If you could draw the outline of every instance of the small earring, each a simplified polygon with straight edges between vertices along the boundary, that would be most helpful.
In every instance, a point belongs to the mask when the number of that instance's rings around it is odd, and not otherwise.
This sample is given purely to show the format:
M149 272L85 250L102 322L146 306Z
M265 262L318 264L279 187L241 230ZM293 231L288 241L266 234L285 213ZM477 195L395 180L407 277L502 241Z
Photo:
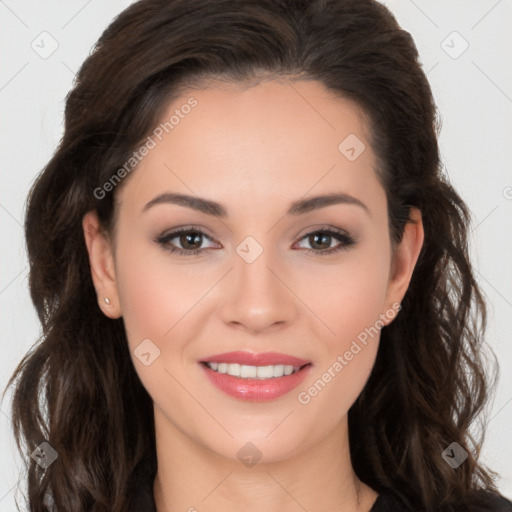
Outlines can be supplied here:
M104 299L105 304L109 307L113 307L112 306L110 298L106 297Z

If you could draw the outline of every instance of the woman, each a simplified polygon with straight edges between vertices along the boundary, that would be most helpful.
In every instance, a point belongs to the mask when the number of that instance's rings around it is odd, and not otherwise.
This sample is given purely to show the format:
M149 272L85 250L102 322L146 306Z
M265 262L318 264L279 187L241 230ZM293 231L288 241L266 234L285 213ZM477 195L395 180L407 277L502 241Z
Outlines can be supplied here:
M19 447L25 443L32 456L28 470L28 502L31 510L84 511L166 510L343 510L347 512L512 510L512 503L497 493L493 472L478 462L479 443L469 435L469 426L482 410L491 392L481 353L487 311L467 254L468 208L442 173L437 144L435 105L413 41L384 6L372 0L274 1L142 0L131 5L109 26L82 67L66 104L64 136L58 149L31 190L26 216L31 295L44 329L39 345L22 360L14 375L13 424Z

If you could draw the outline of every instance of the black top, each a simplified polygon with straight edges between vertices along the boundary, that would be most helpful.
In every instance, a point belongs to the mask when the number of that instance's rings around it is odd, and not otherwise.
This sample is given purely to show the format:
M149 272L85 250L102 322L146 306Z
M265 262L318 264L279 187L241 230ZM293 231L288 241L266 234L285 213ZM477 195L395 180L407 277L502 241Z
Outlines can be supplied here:
M155 472L149 468L147 460L140 463L134 472L131 489L129 512L156 512L156 507L154 501L152 486ZM374 504L369 512L420 512L407 506L391 491L385 491L380 493ZM488 496L488 507L468 510L462 510L459 512L512 512L512 502L502 496L485 492Z

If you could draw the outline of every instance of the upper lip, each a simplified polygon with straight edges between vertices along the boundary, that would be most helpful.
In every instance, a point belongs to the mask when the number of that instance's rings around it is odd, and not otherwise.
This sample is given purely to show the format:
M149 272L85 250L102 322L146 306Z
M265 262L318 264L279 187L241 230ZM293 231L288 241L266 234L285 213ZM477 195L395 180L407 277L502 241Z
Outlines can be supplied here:
M274 352L257 353L246 351L236 351L219 354L217 354L201 360L201 362L232 363L237 363L243 365L254 366L281 365L302 366L311 362L309 361L285 354Z

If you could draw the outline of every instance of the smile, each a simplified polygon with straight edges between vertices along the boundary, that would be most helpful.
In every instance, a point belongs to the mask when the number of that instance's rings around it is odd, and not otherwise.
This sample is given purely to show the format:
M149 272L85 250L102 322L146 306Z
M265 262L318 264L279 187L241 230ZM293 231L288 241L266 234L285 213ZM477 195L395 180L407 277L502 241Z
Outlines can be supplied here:
M300 385L308 374L312 367L311 363L295 367L291 365L274 365L260 366L242 365L234 363L224 363L202 362L199 366L207 377L209 382L226 395L240 400L258 402L271 401L287 394Z

